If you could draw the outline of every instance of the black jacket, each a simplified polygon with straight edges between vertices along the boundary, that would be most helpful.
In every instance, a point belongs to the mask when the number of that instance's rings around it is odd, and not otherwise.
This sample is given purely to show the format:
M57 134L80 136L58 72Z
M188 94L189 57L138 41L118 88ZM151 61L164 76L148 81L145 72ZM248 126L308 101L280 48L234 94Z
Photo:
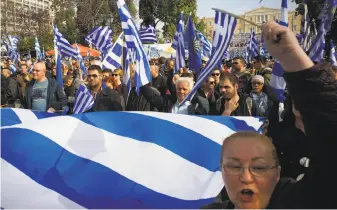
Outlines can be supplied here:
M282 188L275 188L269 206L271 208L295 209L296 208L306 209L310 208L319 209L337 209L335 190L337 186L335 179L336 173L336 157L337 139L336 135L337 121L337 80L335 80L335 75L332 69L316 65L310 69L292 73L285 73L284 77L289 87L290 94L295 103L296 108L300 111L304 123L308 144L308 155L310 162L307 172L301 180L295 183L293 180L282 184Z
M152 105L152 104L147 101L142 93L139 94L139 97L136 92L135 87L133 87L130 92L127 103L126 110L127 111L157 111L159 110Z
M95 103L93 107L90 111L94 112L103 111L123 111L123 108L121 102L121 97L117 91L108 88L104 88L97 96L95 100Z
M160 75L157 76L159 77L153 78L152 79L152 87L153 87L159 90L161 94L161 96L165 96L166 92L168 88L167 86L167 82L166 78Z
M161 112L165 112L170 113L176 101L173 100L167 97L163 97L155 93L151 87L149 86L143 86L139 89L144 96L147 101L148 101ZM199 96L195 96L191 101L191 104L188 108L188 114L195 115L207 115L209 112L209 105L208 100Z
M256 108L254 103L252 103L252 106L251 115L249 113L248 107L246 101L248 95L243 94L239 94L239 105L235 111L231 113L231 116L250 116L255 116L256 112ZM210 113L212 115L222 115L222 112L223 114L225 108L224 106L225 102L225 98L221 97L214 103L213 102Z
M63 89L57 82L57 81L51 78L46 78L48 79L47 98L47 111L50 107L53 108L57 111L62 110L67 104L67 98ZM22 104L24 108L28 109L32 109L32 91L35 80L33 80L27 84L25 91L23 102Z
M1 76L1 105L5 105L7 104L7 100L6 93L8 88L9 82L9 78L7 78L2 75Z

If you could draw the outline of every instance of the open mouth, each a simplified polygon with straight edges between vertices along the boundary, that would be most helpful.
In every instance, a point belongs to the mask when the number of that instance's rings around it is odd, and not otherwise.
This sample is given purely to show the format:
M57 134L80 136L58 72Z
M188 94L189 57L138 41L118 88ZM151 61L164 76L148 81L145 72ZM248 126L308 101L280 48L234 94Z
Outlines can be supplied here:
M247 202L251 202L253 200L254 192L250 189L244 189L240 191L240 197L243 201Z

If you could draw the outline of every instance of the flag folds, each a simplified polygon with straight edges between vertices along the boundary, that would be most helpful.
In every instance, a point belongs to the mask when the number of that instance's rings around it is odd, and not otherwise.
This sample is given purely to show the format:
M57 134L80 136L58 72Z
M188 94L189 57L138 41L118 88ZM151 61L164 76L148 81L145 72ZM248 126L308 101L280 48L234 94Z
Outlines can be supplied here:
M213 201L223 187L223 183L219 161L222 141L228 136L238 131L258 131L263 123L258 118L248 117L220 117L212 116L202 117L152 112L100 112L88 113L66 116L56 116L49 113L44 113L21 109L1 109L2 183L2 207L6 209L17 208L48 209L119 208L198 208ZM143 126L133 126L139 123Z

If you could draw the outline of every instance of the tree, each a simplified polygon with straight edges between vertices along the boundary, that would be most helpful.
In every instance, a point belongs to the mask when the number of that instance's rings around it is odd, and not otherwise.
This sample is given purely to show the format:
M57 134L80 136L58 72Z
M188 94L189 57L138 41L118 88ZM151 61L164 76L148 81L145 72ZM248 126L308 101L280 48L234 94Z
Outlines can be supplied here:
M53 0L52 2L51 9L52 9L54 13L54 17L53 21L54 23L63 35L70 43L74 43L75 41L79 40L79 33L75 18L76 16L76 4L75 0Z
M163 30L164 36L169 38L173 38L176 28L177 23L179 20L179 16L180 12L184 12L185 16L184 17L186 23L189 15L191 15L196 28L201 31L204 31L205 26L203 22L199 21L196 15L197 8L197 4L196 0L139 0L139 17L143 19L142 25L147 25L152 24L155 28L159 21L160 22L164 23Z
M310 1L306 1L307 3L308 9L308 13L311 20L314 19L315 19L315 25L317 30L319 29L320 21L318 18L319 15L324 6L324 4L325 0L312 0ZM334 16L332 24L331 23L331 28L330 33L327 34L327 38L328 40L332 39L336 46L337 42L337 13L335 13ZM304 13L304 7L302 3L305 1L303 0L292 0L296 2L295 3L299 5L297 9L295 10L299 13L297 14L303 15ZM311 25L314 26L314 24Z

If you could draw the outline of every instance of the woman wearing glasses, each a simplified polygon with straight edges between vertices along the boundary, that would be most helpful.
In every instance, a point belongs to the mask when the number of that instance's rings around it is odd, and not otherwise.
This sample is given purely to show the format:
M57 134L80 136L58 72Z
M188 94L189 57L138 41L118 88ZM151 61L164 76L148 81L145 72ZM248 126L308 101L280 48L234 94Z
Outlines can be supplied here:
M116 85L116 91L123 97L124 101L126 101L128 96L128 89L126 85L122 82L124 74L123 70L119 69L115 69L112 74L112 76Z

